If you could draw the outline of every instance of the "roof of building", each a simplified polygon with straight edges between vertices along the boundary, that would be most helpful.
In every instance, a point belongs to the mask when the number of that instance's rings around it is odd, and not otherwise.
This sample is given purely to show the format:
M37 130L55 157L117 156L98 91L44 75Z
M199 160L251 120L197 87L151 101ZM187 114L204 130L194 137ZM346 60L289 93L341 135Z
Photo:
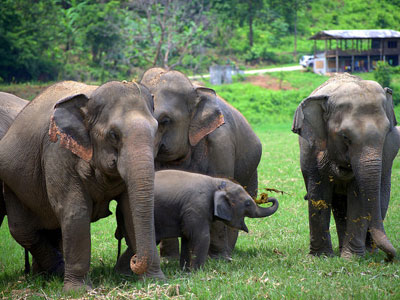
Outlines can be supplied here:
M317 33L308 39L318 40L337 39L360 39L383 38L400 38L400 33L399 31L384 29L377 29L373 30L327 30L321 31Z

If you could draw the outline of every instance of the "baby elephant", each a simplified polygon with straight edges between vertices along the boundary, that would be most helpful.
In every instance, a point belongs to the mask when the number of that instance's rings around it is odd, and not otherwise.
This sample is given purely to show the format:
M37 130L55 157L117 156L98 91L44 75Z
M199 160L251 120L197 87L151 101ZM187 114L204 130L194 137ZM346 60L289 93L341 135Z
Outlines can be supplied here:
M243 217L260 218L269 216L275 213L279 205L275 197L268 200L274 205L265 208L258 206L242 186L227 179L212 177L195 173L173 170L156 171L155 180L155 206L154 210L155 218L156 242L168 238L181 237L181 253L180 264L182 268L197 269L203 265L206 259L210 243L210 228L212 221L221 220L228 226L248 232L248 230ZM191 254L195 257L192 261Z

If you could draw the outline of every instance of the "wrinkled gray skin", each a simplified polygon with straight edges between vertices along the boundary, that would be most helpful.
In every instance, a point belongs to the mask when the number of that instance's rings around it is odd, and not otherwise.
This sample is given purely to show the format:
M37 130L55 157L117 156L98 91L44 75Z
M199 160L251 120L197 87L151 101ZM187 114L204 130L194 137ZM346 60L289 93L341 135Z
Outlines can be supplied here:
M224 100L215 94L214 90L202 87L194 86L185 75L177 71L169 71L159 68L152 68L145 72L141 80L154 96L155 102L155 116L159 124L158 133L160 140L160 147L155 161L156 170L169 169L177 169L234 179L247 189L251 196L256 197L258 185L257 176L257 167L261 157L262 147L260 141L242 114ZM215 222L211 231L211 238L210 255L214 257L222 256L229 259L236 242L238 231L225 226L222 222ZM179 253L179 245L176 239L165 246L164 240L161 246L161 255L177 257Z
M339 240L339 245L342 257L349 258L354 254L362 256L367 248L373 247L371 237L378 248L382 249L390 260L397 254L385 233L383 223L388 208L390 196L392 164L400 146L400 134L395 128L396 122L393 107L391 91L383 88L376 82L363 80L354 76L344 74L330 79L314 91L309 97L302 101L296 111L292 130L299 135L301 167L306 187L309 206L310 244L310 253L314 255L333 255L329 229L330 211L334 213Z
M4 92L0 92L0 139L2 139L5 134L18 114L26 105L29 101L20 98L14 95ZM4 185L0 179L0 227L6 214L5 203L3 197L2 186Z
M29 251L42 270L54 274L64 274L64 290L90 288L87 278L90 262L90 223L109 215L109 201L117 199L124 212L124 220L132 247L138 249L131 268L136 273L156 277L163 277L159 264L159 258L155 243L154 222L154 148L157 123L153 116L153 100L148 90L140 84L130 83L110 82L98 87L75 82L61 82L50 87L28 104L16 118L0 143L0 178L5 182L4 193L10 231L15 240ZM63 260L59 250L46 232L61 230Z
M267 199L274 205L265 208L258 206L247 192L238 184L226 179L212 177L205 175L175 170L156 171L155 178L155 208L154 206L156 238L157 244L161 239L181 237L182 244L180 262L181 268L197 269L203 265L206 260L210 243L210 234L211 224L217 220L221 220L228 226L248 233L248 229L244 221L244 217L261 218L269 216L275 213L279 205L275 198ZM194 260L190 259L193 254Z

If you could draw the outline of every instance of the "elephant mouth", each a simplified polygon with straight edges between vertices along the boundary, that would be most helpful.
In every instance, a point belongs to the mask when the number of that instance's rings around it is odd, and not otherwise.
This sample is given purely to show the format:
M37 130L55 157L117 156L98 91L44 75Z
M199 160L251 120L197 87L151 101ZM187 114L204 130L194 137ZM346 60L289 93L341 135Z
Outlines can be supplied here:
M180 165L185 162L189 159L191 155L191 151L188 151L185 155L179 156L177 158L177 155L172 153L169 153L165 147L161 146L157 155L156 160L158 162L163 163L167 163L171 165Z
M349 180L353 178L354 176L353 169L352 171L351 165L334 165L333 170L335 174L336 177L341 180Z

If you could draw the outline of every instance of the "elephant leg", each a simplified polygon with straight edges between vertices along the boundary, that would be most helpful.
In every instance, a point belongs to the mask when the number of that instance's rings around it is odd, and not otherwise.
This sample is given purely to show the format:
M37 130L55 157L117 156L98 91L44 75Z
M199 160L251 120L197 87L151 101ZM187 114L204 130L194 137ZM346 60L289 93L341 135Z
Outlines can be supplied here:
M210 240L209 255L212 258L222 258L230 261L231 259L229 251L228 239L227 226L223 222L219 221L213 221L211 227L210 236L211 236Z
M128 247L122 254L118 259L116 264L114 267L115 272L122 275L133 275L133 273L131 269L130 268L130 261L132 257L135 253L132 249L132 248L128 246Z
M335 220L336 228L338 236L339 244L339 252L341 252L343 245L344 240L346 231L346 227L347 207L347 198L345 195L339 194L334 194L332 201L332 209Z
M124 275L134 275L130 267L130 260L137 250L132 248L136 244L129 239L129 235L126 232L123 213L121 201L117 201L116 214L117 225L117 229L115 233L115 237L119 240L125 238L126 243L128 247L122 254L122 255L118 257L117 261L114 267L114 272ZM134 232L133 235L134 237Z
M53 246L51 242L42 231L37 230L38 224L37 218L28 210L23 206L17 196L5 185L4 188L4 196L7 210L9 229L11 234L18 243L32 254L33 260L37 266L37 272L57 275L62 276L64 273L64 264L62 254Z
M228 257L230 257L231 256L233 251L235 247L239 232L238 230L233 228L227 227L228 248L227 253Z
M118 201L121 206L121 211L123 215L124 226L125 230L124 234L126 241L128 245L128 249L126 252L126 257L131 253L136 252L136 244L135 229L132 217L130 212L132 211L130 207L129 200L127 193L124 193ZM155 255L150 266L148 268L145 274L140 277L147 277L159 279L164 279L165 277L160 268L160 260L158 255Z
M314 173L315 178L311 177L308 181L307 195L308 197L309 224L310 230L310 254L318 256L323 255L332 256L333 253L329 229L331 210L332 186L327 181L330 179L323 179L318 176L318 173Z
M178 238L172 238L170 239L163 239L160 244L160 254L163 258L164 257L171 259L178 259L179 257L179 242Z
M75 204L72 206L67 206L63 215L61 223L62 228L63 248L65 263L64 288L65 291L81 289L83 288L87 290L91 290L91 284L88 275L90 265L91 249L90 226L90 220L91 210L83 205L80 206Z
M191 263L191 268L195 270L196 270L203 266L207 258L207 255L210 243L210 237L209 230L207 227L207 230L203 230L193 235L189 246L192 250L193 256L194 257Z
M360 202L360 192L357 185L354 180L350 185L348 190L347 199L347 218L346 233L341 253L341 257L346 258L350 258L354 254L361 256L365 254L365 244L368 227L368 214L366 209Z
M308 203L309 216L310 238L310 254L318 256L323 255L332 256L333 254L331 239L329 231L330 211L330 207L324 208L326 207L321 208L317 207L314 202L318 200L309 200Z
M246 187L245 188L246 190L253 199L254 199L257 197L258 191L258 174L256 169L255 171L252 176L251 176L249 181Z
M186 237L182 236L181 239L181 247L180 262L180 266L182 270L188 270L190 269L191 261L191 254L190 250L189 243L188 239Z
M253 199L257 199L258 189L258 174L256 169L245 188L246 190ZM237 229L227 227L227 232L228 244L228 248L227 253L229 258L230 257L235 247L237 240L239 232Z

